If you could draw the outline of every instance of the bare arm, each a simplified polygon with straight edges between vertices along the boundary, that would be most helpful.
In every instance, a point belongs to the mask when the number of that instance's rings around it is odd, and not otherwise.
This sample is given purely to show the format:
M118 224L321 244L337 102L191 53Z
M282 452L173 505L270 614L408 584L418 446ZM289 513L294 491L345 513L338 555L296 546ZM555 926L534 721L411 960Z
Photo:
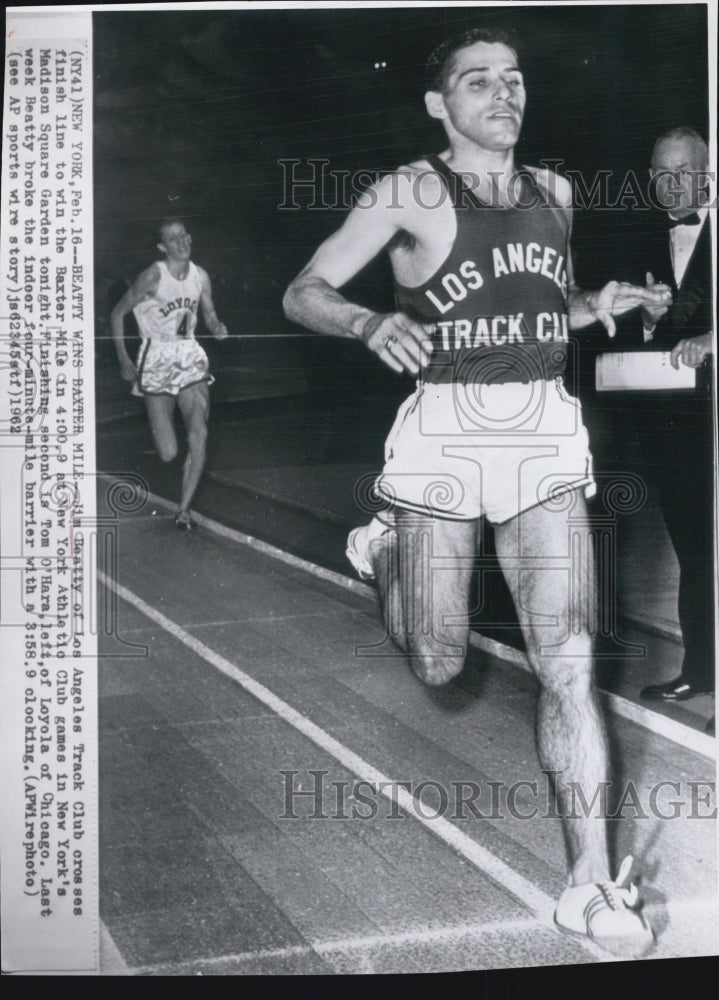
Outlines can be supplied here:
M126 349L124 339L124 317L135 308L138 304L156 293L160 278L159 269L153 264L143 272L139 276L113 309L111 313L111 330L119 361L122 378L128 381L133 381L136 376L135 367Z
M579 329L599 321L603 323L610 337L615 336L616 328L614 318L639 307L650 309L654 311L666 310L672 301L671 291L667 285L655 284L646 288L618 281L611 281L599 290L590 292L580 290L576 285L570 287L568 295L569 322L572 329Z
M379 314L347 300L338 290L365 267L401 229L411 229L411 206L399 208L395 186L388 176L364 194L339 230L322 243L308 264L289 286L282 301L287 318L318 332L335 336L360 339L396 372L406 371L416 374L429 358L431 328L413 321L401 313Z
M222 340L228 338L228 332L226 326L221 322L217 316L212 296L212 290L209 276L205 270L199 267L197 269L199 274L202 288L200 299L200 306L204 322L209 330L217 340Z
M571 239L569 239L567 257L568 294L567 298L570 328L579 329L589 326L598 321L603 323L610 337L615 336L616 326L613 318L639 307L655 316L662 316L672 302L671 291L668 285L655 284L651 275L647 275L647 284L645 288L627 283L612 281L597 291L584 291L577 286L574 278L571 247ZM552 203L564 213L568 221L571 235L572 209L572 195L571 186L565 178L547 171L539 171L537 180L551 193Z
M571 256L571 250L568 255L568 276L569 280L568 307L570 328L577 329L589 326L598 321L604 325L610 338L615 336L616 331L615 316L620 316L637 308L649 311L653 315L663 315L672 303L672 295L670 287L664 284L653 282L651 275L647 274L647 286L643 287L625 282L611 281L597 291L584 291L579 289L574 280Z

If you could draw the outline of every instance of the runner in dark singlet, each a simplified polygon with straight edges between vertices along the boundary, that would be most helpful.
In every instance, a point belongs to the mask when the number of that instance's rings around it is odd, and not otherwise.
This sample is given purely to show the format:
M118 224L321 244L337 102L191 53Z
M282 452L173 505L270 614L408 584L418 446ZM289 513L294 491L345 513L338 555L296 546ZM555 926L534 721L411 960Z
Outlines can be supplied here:
M417 288L395 284L398 310L421 322L436 322L435 348L430 365L421 373L424 382L480 382L486 384L547 379L563 373L567 352L556 347L569 341L566 308L569 216L558 209L549 212L549 192L543 191L530 171L519 175L513 191L518 206L498 209L480 201L463 179L452 172L440 157L430 156L426 160L447 186L447 197L455 208L457 231L451 252L436 273Z
M592 490L591 462L579 404L561 385L571 329L591 326L600 319L613 334L613 316L647 304L660 311L672 301L666 285L648 289L612 282L598 292L582 292L574 285L569 248L571 193L567 181L548 171L518 171L513 159L526 101L514 39L480 29L444 43L430 59L426 109L445 126L450 146L439 158L422 159L382 179L360 200L339 231L325 241L285 294L285 310L291 319L325 334L359 338L391 368L418 376L417 391L403 404L386 444L386 465L374 488L389 506L385 516L350 534L347 554L362 574L376 577L388 627L418 676L428 684L444 684L461 671L468 646L468 596L480 517L487 516L494 525L497 553L521 623L530 662L541 686L537 732L541 765L557 775L556 792L568 847L570 878L554 916L560 928L588 936L616 955L639 955L653 947L653 933L636 906L636 891L626 885L632 860L626 858L612 882L603 816L570 814L571 788L580 786L589 802L607 776L606 737L592 682L593 571L591 541L584 512L584 492ZM398 309L382 316L348 301L337 291L385 247L392 263Z

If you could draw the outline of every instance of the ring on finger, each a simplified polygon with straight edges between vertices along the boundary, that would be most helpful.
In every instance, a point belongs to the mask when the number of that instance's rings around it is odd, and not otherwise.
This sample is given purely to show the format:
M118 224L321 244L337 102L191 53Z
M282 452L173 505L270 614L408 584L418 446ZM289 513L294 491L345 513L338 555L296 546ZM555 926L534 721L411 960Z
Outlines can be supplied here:
M397 337L393 334L387 334L384 339L384 345L385 349L391 351L393 343L397 342Z

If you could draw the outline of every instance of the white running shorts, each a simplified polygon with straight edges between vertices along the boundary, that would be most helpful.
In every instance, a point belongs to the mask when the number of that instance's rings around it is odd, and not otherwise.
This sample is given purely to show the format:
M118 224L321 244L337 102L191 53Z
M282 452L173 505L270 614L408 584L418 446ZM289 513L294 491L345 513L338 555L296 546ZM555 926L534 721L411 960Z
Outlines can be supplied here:
M131 393L136 396L153 395L176 395L183 389L202 381L206 381L211 384L214 380L209 371L209 361L203 348L193 339L162 340L148 337L141 345L137 363L137 378Z
M385 467L373 486L377 495L395 506L433 516L463 520L485 517L499 524L538 504L556 502L570 490L583 489L587 498L596 492L587 432L583 424L580 402L566 392L560 377L550 381L491 385L477 384L422 384L400 408L385 446Z

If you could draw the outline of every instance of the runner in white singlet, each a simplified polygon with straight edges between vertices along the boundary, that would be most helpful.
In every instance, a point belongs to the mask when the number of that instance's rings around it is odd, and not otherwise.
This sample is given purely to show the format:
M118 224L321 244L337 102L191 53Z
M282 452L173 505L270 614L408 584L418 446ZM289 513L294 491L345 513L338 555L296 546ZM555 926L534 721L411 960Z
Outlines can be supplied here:
M133 383L132 393L144 398L157 451L162 461L170 461L177 455L178 444L173 425L174 407L178 405L187 430L188 449L183 468L182 494L175 521L178 528L191 531L195 526L189 508L200 479L205 460L209 406L209 385L213 382L206 353L194 338L199 305L207 327L216 339L225 339L229 332L216 316L209 275L191 260L191 238L180 218L163 219L158 228L158 246L166 258L156 262L140 274L112 312L111 325L123 379ZM142 341L136 364L132 362L124 343L124 318L131 310L136 317Z

